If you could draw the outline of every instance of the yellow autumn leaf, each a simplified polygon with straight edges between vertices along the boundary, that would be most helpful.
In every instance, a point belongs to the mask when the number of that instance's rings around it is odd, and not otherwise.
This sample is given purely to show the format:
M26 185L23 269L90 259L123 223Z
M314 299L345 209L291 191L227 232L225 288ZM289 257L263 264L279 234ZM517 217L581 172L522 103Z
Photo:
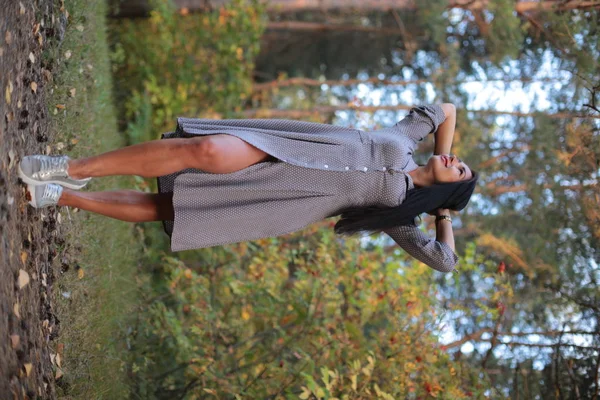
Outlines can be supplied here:
M85 273L84 272L83 268L80 268L78 271L78 279L82 279L83 278Z
M38 87L37 83L32 81L30 84L30 86L33 92L36 93L37 93L37 87Z
M308 399L311 393L311 392L307 387L303 386L302 387L303 392L299 395L299 396L300 399L304 400Z
M242 311L241 316L244 321L246 321L250 319L250 314L246 308L245 307Z
M26 376L28 376L28 378L32 370L32 365L31 363L27 363L23 365L25 366L24 367L26 372Z

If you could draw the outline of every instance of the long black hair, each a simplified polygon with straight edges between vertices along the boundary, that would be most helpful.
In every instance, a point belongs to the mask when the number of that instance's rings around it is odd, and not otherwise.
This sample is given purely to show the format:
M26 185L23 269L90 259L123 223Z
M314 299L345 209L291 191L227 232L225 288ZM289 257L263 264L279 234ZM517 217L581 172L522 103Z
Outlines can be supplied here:
M409 190L403 203L395 207L368 207L346 210L341 214L341 218L334 227L336 233L345 234L351 234L361 232L379 232L383 230L403 225L412 225L417 216L425 212L430 213L440 208L449 209L459 211L465 208L475 188L479 175L473 170L473 175L471 179L464 181L440 184L435 184L428 186Z

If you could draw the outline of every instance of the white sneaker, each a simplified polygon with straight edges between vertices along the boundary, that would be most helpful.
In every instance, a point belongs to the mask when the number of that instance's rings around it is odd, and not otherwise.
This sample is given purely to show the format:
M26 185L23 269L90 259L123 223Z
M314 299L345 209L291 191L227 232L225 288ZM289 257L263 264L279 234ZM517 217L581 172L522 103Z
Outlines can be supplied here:
M92 178L78 179L74 179L69 176L67 171L70 158L66 156L31 155L23 158L19 165L18 172L19 177L26 183L32 185L43 185L51 183L58 184L73 189L82 189Z
M57 205L63 191L63 187L59 185L50 183L52 184L36 185L28 185L27 189L31 198L29 204L35 208L40 208Z

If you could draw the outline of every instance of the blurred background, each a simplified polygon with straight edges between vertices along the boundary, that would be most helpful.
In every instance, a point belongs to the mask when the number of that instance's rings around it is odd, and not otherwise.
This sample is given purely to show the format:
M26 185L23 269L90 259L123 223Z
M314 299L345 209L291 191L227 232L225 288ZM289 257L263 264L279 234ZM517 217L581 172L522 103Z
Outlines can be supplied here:
M466 211L455 217L454 231L461 260L456 274L440 274L413 259L384 236L336 238L330 220L284 237L172 254L160 224L131 225L118 222L104 228L94 215L82 222L94 235L98 252L81 259L87 276L64 283L73 295L61 307L65 341L71 345L60 393L80 398L191 399L429 399L600 399L600 246L600 96L600 1L562 0L270 0L115 0L108 2L65 1L71 15L66 45L75 75L95 81L87 95L105 97L91 109L107 108L108 116L79 125L83 132L104 128L121 146L155 139L175 129L176 116L207 118L282 118L315 121L369 130L396 124L413 105L453 102L459 114L452 150L482 175L476 194ZM156 190L154 179L126 178L117 185L151 192ZM433 150L433 137L422 143L418 161L424 161ZM421 228L434 234L432 223L424 217Z

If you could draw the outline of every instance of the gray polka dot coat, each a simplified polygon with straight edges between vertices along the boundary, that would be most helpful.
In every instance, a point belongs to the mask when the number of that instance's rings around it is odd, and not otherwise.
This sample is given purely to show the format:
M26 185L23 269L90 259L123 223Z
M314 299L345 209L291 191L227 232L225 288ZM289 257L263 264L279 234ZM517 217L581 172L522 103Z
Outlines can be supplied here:
M365 131L309 122L273 119L231 120L215 120L179 118L176 131L162 135L164 139L216 134L229 134L237 137L273 156L277 160L259 163L233 173L215 174L189 169L158 178L159 193L173 192L174 221L164 221L165 232L171 237L171 250L176 251L207 247L281 235L301 229L312 223L340 214L345 209L364 206L377 206L392 207L401 204L414 183L408 173L418 167L411 157L418 143L428 134L435 131L445 118L441 106L423 106L413 108L408 115L394 126L376 131ZM452 271L458 259L448 246L429 237L416 226L402 226L385 231L408 253L435 269L444 272Z

